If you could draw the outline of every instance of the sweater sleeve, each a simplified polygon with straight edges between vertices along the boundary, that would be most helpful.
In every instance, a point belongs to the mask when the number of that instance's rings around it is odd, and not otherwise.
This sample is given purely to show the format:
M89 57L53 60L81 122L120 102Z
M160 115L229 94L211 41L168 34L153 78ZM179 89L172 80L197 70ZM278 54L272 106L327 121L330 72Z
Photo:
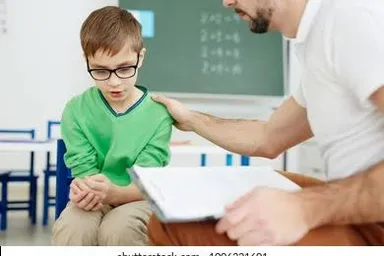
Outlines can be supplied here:
M66 105L62 116L61 127L61 134L65 144L67 150L64 156L64 160L66 165L71 171L73 176L81 178L87 176L93 175L101 172L97 167L97 154L95 150L82 130L78 123L74 114L76 111L75 106L75 102L72 101Z
M144 167L162 167L168 165L170 157L170 141L172 133L172 126L173 120L171 117L167 117L166 119L161 122L154 135L149 142L140 153L135 163L136 165Z

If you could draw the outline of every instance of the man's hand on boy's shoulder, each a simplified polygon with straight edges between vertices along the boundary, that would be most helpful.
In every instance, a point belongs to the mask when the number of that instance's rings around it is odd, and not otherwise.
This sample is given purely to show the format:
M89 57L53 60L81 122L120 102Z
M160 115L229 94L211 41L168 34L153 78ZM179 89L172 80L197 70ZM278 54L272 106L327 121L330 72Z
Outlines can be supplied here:
M152 99L156 102L164 105L169 113L175 121L174 125L179 129L183 131L192 131L192 122L193 112L188 109L185 105L178 101L161 95L152 95Z

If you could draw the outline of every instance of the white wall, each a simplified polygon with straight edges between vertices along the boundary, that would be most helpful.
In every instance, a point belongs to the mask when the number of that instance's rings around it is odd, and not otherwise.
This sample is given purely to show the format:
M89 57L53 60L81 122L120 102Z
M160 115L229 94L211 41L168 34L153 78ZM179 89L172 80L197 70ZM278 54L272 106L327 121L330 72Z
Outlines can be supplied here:
M73 95L89 87L90 81L87 75L82 57L79 35L81 23L90 12L96 8L106 5L117 5L117 0L67 0L63 1L41 0L7 0L8 34L0 38L0 120L0 127L36 127L38 131L38 137L45 138L46 120L51 119L59 119L65 102Z
M91 85L82 56L79 34L82 21L95 9L107 5L118 5L118 0L67 0L63 1L47 0L5 0L7 9L8 33L0 38L0 128L36 128L38 139L46 139L46 122L50 119L56 120L60 118L63 107L69 98L87 88ZM14 166L16 162L20 162L15 154L7 158L1 153L1 168L10 165ZM37 168L41 172L44 160L43 156L38 155Z

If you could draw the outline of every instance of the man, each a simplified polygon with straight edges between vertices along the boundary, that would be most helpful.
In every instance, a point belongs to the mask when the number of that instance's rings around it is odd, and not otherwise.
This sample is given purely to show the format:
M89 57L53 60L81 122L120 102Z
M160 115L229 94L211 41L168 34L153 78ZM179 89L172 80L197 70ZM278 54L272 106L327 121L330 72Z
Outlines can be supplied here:
M289 148L315 136L321 150L329 179L328 183L309 182L302 191L293 193L273 189L257 188L227 208L227 214L217 223L160 224L154 217L149 227L153 244L201 245L206 243L196 236L201 236L212 245L236 244L245 245L338 244L358 245L365 244L384 244L384 227L379 224L384 222L384 1L377 0L223 0L224 6L233 8L249 25L253 33L264 33L271 30L277 30L295 43L297 54L302 70L302 85L295 95L284 102L267 121L225 120L189 110L179 102L160 96L154 98L159 102L163 103L176 121L176 126L182 130L195 132L227 150L246 155L274 158ZM325 241L326 237L334 237Z

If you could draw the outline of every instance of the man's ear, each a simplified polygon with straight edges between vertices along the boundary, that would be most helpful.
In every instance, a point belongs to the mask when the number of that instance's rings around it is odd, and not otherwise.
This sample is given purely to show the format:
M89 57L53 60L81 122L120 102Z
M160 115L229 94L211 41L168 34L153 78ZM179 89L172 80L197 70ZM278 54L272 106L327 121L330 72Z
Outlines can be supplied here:
M375 106L381 110L384 114L384 83L371 97L371 99Z
M141 67L145 58L146 50L144 47L140 52L139 55L140 61L139 59L138 68L139 68Z

